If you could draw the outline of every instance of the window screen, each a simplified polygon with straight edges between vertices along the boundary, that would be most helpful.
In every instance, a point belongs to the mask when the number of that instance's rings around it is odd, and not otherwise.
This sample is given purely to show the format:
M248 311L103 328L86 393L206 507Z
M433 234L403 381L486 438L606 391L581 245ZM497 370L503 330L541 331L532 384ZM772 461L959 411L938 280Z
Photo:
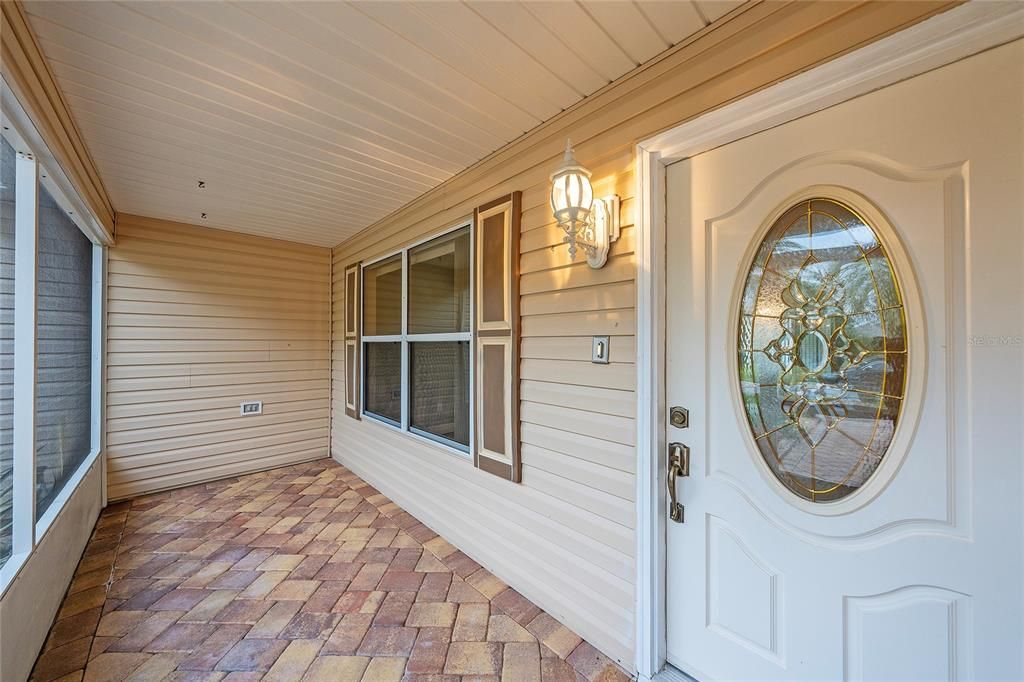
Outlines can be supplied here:
M16 153L6 139L0 138L0 566L4 565L11 554L13 485L13 415L14 327L15 195Z
M37 300L36 486L37 490L36 519L44 513L91 450L91 394L92 244L58 205L43 185L39 190Z

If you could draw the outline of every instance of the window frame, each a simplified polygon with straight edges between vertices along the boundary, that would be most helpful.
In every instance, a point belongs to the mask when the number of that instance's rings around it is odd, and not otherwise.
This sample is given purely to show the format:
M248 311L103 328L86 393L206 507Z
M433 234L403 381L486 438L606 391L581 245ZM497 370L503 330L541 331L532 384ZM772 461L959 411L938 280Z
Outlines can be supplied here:
M422 442L442 448L445 452L472 461L475 449L475 365L474 361L475 335L473 324L475 318L476 290L474 258L475 240L472 216L468 216L428 236L361 263L359 277L359 308L360 329L365 330L365 270L401 253L401 333L388 335L362 335L359 339L359 377L360 413L362 417ZM469 285L470 329L464 332L422 333L410 334L408 330L409 316L409 253L418 247L442 239L464 229L468 231L470 243ZM469 411L469 444L465 445L411 426L410 358L412 342L455 342L464 341L469 343L469 376L467 384ZM368 410L366 398L366 343L389 343L400 342L401 363L400 376L400 393L401 418L399 422Z
M105 313L106 237L99 222L61 168L6 81L0 78L0 96L2 103L3 136L16 152L15 210L14 395L12 481L12 539L11 554L0 568L0 598L6 593L93 466L99 461L101 468L101 507L106 504L103 420L103 384L105 376ZM38 343L39 203L43 187L92 245L90 352L90 450L45 511L36 520L36 403L38 379Z

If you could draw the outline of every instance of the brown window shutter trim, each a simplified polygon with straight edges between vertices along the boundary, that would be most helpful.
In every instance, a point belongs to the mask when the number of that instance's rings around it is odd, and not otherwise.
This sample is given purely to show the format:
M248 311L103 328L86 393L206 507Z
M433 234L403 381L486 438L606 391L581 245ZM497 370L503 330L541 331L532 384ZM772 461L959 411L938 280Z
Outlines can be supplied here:
M346 294L345 332L346 336L351 336L357 334L356 309L356 296L348 293ZM346 269L345 274L345 282L346 292L358 290L357 285L358 271L350 269Z
M520 482L520 478L513 478L512 474L513 470L512 466L506 463L495 460L485 456L481 456L478 461L477 467L489 473L509 481Z
M491 267L484 271L481 278L481 293L479 297L482 322L504 322L508 303L506 295L507 287L507 276L504 268ZM506 254L505 213L501 212L484 218L481 228L481 259L485 262L501 262Z
M510 480L517 483L521 482L520 430L519 369L521 354L519 281L520 275L520 246L522 199L522 193L517 191L511 195L511 232L510 249L512 254L510 278L510 290L512 317L512 348L510 424L512 431L512 460Z
M519 402L520 327L519 298L519 244L521 217L521 192L515 192L483 204L474 211L474 227L476 243L474 262L474 280L477 284L476 298L478 309L475 313L474 362L476 366L475 393L478 403L475 411L476 433L475 464L479 469L513 482L521 482Z
M360 400L361 313L360 284L361 261L346 266L344 271L345 293L344 346L345 370L345 414L355 419L361 419Z
M505 432L511 425L506 422L507 407L505 401L506 348L502 345L490 344L482 347L482 381L481 394L485 397L481 420L483 431L482 437L484 448L489 451L508 456L505 446Z

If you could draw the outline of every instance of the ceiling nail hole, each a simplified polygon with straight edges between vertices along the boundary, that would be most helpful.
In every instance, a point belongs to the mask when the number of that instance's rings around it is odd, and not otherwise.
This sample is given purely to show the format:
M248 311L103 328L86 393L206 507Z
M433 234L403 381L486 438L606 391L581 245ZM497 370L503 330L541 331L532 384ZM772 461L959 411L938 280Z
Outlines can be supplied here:
M205 189L206 185L205 181L199 180L198 183L198 188L201 189Z

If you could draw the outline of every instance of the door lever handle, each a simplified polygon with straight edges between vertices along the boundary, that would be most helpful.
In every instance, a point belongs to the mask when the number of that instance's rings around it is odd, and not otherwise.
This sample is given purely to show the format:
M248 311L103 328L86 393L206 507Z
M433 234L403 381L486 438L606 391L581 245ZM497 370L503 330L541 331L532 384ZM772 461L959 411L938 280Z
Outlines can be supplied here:
M690 476L690 451L687 445L677 442L670 442L669 447L667 483L669 495L669 517L673 522L682 523L684 519L684 506L677 501L676 480L679 476L686 477Z

